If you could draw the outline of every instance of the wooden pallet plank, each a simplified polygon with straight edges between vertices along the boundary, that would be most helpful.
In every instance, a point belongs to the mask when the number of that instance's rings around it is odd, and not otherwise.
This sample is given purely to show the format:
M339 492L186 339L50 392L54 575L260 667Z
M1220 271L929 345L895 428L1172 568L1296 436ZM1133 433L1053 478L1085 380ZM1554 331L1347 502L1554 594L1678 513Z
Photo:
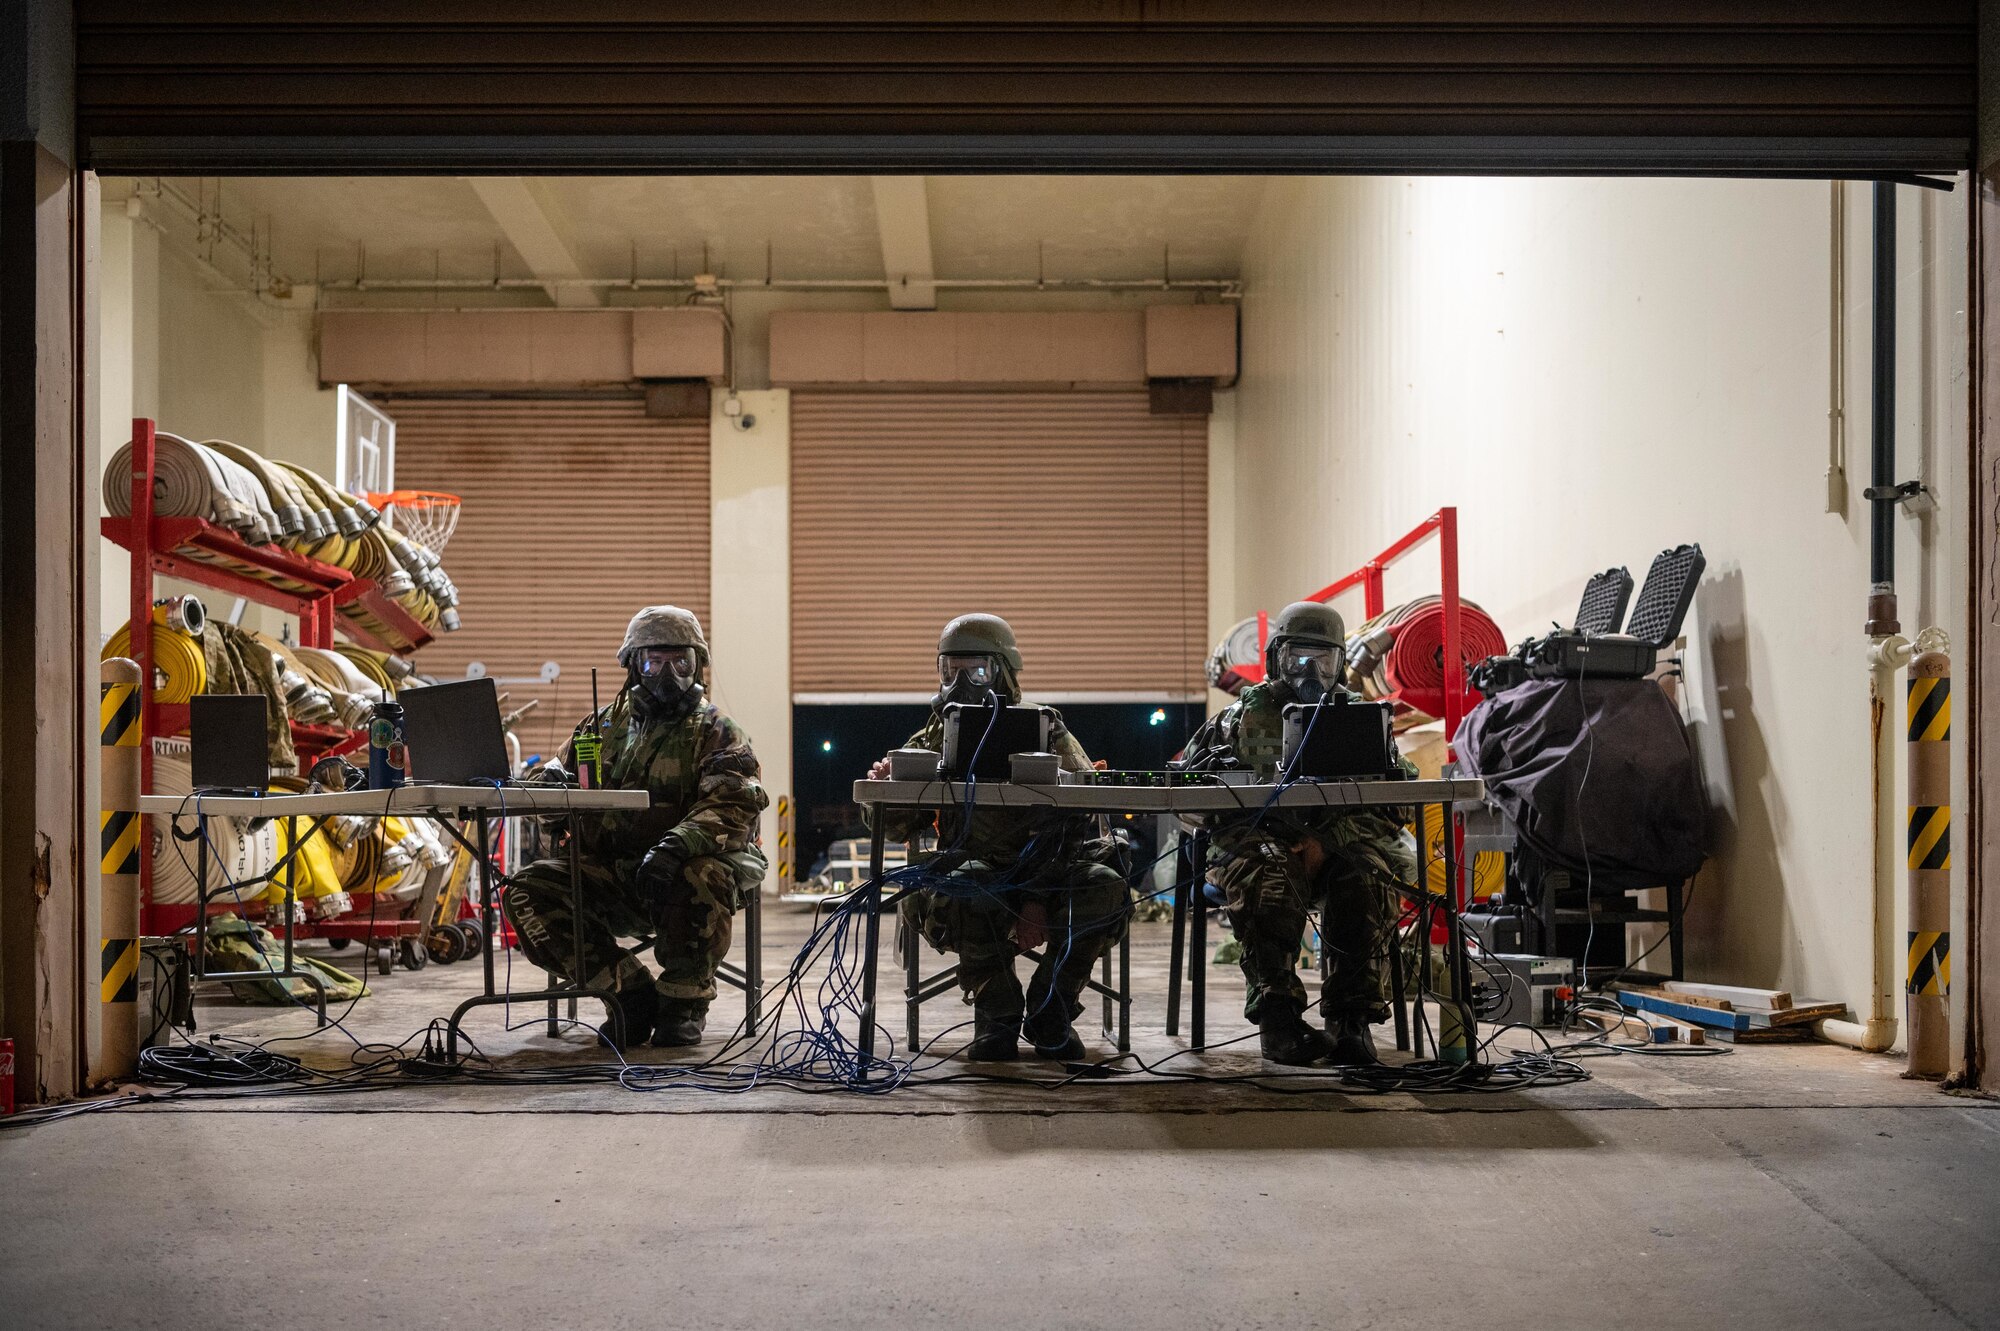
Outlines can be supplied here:
M1670 981L1662 987L1669 992L1689 998L1701 997L1726 1001L1739 1009L1785 1010L1793 1006L1792 996L1786 991L1760 989L1749 987L1675 981Z

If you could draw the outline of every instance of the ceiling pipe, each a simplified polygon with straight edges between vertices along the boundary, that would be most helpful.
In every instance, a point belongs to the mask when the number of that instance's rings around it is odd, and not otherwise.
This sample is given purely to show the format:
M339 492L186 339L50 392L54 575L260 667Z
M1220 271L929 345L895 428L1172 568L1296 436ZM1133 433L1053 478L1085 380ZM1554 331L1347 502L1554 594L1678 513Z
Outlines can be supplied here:
M498 289L566 287L611 288L630 290L704 291L717 289L830 291L891 289L897 284L885 278L787 278L731 279L718 277L688 278L627 278L580 277L576 278L362 279L323 280L318 286L324 291L482 291ZM936 288L955 290L1180 290L1209 291L1232 297L1240 293L1241 283L1235 279L985 278L929 279Z

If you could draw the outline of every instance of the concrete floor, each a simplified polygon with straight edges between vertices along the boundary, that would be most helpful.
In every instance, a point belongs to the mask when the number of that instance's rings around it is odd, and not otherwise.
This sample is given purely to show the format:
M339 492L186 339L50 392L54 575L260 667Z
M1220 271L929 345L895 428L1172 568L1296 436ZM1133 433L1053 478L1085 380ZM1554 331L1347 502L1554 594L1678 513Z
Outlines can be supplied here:
M377 1095L149 1107L0 1133L0 1327L602 1326L1072 1328L1138 1326L1827 1327L2000 1326L2000 1106L1899 1080L1895 1062L1822 1046L1762 1047L1701 1059L1594 1059L1591 1082L1490 1096L1367 1095L1346 1087L1298 1097L1137 1077L1069 1090L957 1085L915 1087L886 1097L753 1095L421 1084ZM360 1038L401 1037L478 982L464 964L382 979L348 1022ZM1138 1046L1151 1059L1185 1048L1159 1031L1164 930L1144 927L1135 946ZM550 1043L537 1024L503 1034L496 1016L478 1038L504 1067L593 1059L581 1034ZM202 1023L261 1038L310 1028L300 1013L205 1004ZM1240 1033L1239 992L1224 974L1214 984L1212 1040ZM1175 1060L1211 1072L1255 1070L1239 1045ZM330 1064L346 1042L331 1032L285 1046ZM801 929L773 912L773 957ZM953 1018L948 999L926 1021L933 1032Z

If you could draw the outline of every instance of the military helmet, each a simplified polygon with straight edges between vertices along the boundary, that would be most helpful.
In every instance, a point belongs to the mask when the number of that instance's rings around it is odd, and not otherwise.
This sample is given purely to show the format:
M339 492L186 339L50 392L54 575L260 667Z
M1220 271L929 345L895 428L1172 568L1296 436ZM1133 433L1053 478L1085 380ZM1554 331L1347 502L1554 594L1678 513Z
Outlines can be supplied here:
M1338 649L1343 648L1346 634L1342 617L1327 604L1311 601L1300 601L1288 605L1272 620L1265 655L1266 679L1273 680L1279 679L1278 657L1282 644L1289 640Z
M673 605L656 605L642 608L629 623L618 656L619 663L629 668L633 654L645 647L694 647L701 663L708 661L708 648L698 619L692 612Z
M946 625L939 638L937 652L938 656L986 654L998 658L1010 672L1018 674L1022 666L1022 660L1011 625L999 616L975 612L955 618Z

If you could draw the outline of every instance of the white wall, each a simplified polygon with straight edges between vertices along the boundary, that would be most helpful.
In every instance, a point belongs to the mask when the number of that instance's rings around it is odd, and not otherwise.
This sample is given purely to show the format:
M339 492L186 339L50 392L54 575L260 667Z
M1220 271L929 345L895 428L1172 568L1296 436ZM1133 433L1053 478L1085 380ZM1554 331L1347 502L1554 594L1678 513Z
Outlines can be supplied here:
M1722 820L1718 861L1699 881L1690 927L1691 967L1701 975L1847 1001L1866 1015L1871 967L1870 739L1862 621L1867 584L1868 186L1849 186L1847 511L1825 514L1829 360L1829 185L1809 182L1319 179L1272 181L1246 252L1242 380L1237 393L1237 613L1275 607L1337 576L1442 504L1459 505L1464 593L1492 612L1511 641L1569 618L1587 574L1623 562L1639 577L1658 549L1696 539L1710 562L1698 609L1719 691L1735 809ZM1963 213L1954 200L1903 189L1901 472L1926 458L1944 506L1933 520L1899 522L1905 631L1935 621L1953 629L1961 613L1950 511L1964 500L1955 367L1963 367ZM1389 601L1435 590L1435 560L1417 557L1389 576Z
M711 649L715 702L747 732L762 766L764 784L773 801L763 820L763 844L775 877L781 866L777 800L792 793L792 717L789 648L790 638L790 449L789 389L742 392L743 420L756 419L748 430L723 412L724 395L714 394L711 422L711 608L707 634Z
M165 431L198 440L223 438L332 476L335 450L335 394L318 386L311 311L278 309L232 289L194 255L165 240L142 209L130 214L125 199L116 199L103 209L97 338L96 471L129 437L134 416L150 416ZM106 635L128 619L130 562L123 551L105 542L100 573L100 628ZM155 594L194 590L218 614L230 611L220 594L162 579ZM287 617L252 605L243 623L274 630Z

